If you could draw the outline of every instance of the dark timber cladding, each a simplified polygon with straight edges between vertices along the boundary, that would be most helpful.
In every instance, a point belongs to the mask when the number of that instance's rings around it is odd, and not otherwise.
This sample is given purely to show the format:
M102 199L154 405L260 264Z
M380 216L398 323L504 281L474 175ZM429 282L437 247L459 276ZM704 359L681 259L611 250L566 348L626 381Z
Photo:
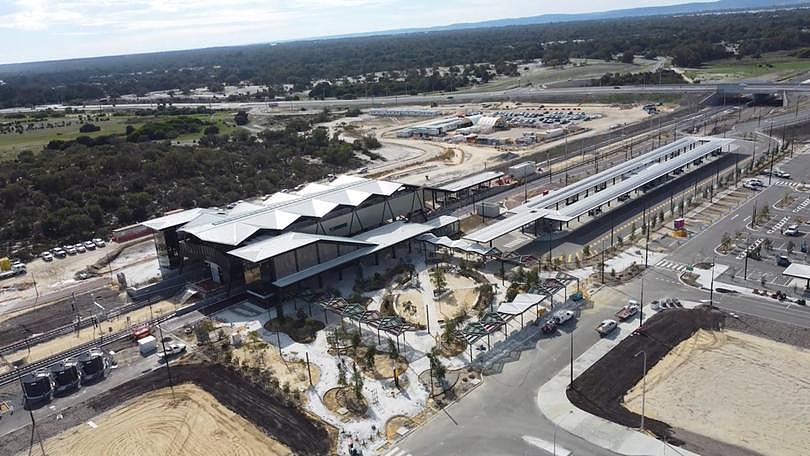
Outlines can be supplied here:
M336 278L343 278L343 268L361 261L378 261L381 255L396 258L400 249L411 249L412 239L426 233L441 235L450 234L458 228L457 218L445 216L426 221L421 191L418 187L387 181L367 179L355 176L340 176L329 182L311 183L292 191L279 192L254 202L237 202L225 208L193 209L171 213L142 223L154 231L161 267L169 270L193 263L206 265L213 281L230 286L246 286L249 292L266 300L282 289L293 285L323 287L324 275L335 270ZM299 283L312 278L312 283Z

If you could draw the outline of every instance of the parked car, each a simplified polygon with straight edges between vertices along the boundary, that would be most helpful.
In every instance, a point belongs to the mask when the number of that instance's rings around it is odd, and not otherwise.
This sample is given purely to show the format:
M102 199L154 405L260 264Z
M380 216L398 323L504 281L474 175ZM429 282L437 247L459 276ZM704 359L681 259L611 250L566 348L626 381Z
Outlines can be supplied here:
M800 234L798 225L794 224L795 225L790 225L785 229L786 230L782 233L787 236L797 236Z
M549 320L545 322L541 328L541 332L544 334L550 334L556 331L557 325L557 324L554 319L549 319Z
M575 316L574 312L570 310L562 310L553 314L552 318L558 326L566 322L571 319Z
M94 250L96 249L96 245L92 242L90 241L86 241L83 243L85 248L88 250Z
M75 248L71 245L67 245L62 247L65 252L69 255L75 255L77 252Z
M100 238L95 238L93 239L92 240L93 244L98 247L101 248L105 247L106 244L105 241Z
M44 261L52 261L54 258L52 254L50 252L46 251L41 253L40 256Z
M63 249L59 247L54 247L56 248L51 249L51 252L55 258L62 258L66 257L67 253Z
M80 243L74 245L75 249L76 249L77 253L85 253L87 249L85 248L84 244Z
M778 170L774 170L773 173L774 176L786 179L790 179L791 177L792 176L788 173L777 169Z
M778 266L782 266L786 267L790 265L791 263L790 259L787 256L783 255L778 255L776 258Z
M634 300L629 300L628 304L622 307L615 315L619 321L624 321L629 319L638 313L640 308L638 302Z
M607 335L613 331L617 328L617 321L609 319L603 321L596 327L596 331L603 337Z
M163 359L167 357L171 357L183 353L186 349L186 344L179 342L172 342L166 344L166 351L158 351L157 355L159 359Z

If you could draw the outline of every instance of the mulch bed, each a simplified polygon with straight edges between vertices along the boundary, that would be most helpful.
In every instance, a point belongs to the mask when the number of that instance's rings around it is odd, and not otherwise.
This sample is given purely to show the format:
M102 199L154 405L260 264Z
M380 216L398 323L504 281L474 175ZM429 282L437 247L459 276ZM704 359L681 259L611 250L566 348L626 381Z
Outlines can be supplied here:
M281 403L276 397L257 387L238 374L219 364L198 363L194 364L179 364L171 367L173 384L194 383L212 395L221 403L255 425L299 455L323 455L332 453L331 438L325 425L314 420L298 409ZM37 430L43 440L81 423L151 391L169 386L165 370L160 369L115 387L82 403L63 411L64 420L38 420ZM29 448L31 435L31 428L27 426L0 438L0 446L6 454L14 454Z
M294 341L300 343L310 343L314 342L317 332L324 329L325 325L322 321L307 318L305 319L287 317L282 320L277 318L269 321L265 324L265 328L269 331L279 331L288 335Z

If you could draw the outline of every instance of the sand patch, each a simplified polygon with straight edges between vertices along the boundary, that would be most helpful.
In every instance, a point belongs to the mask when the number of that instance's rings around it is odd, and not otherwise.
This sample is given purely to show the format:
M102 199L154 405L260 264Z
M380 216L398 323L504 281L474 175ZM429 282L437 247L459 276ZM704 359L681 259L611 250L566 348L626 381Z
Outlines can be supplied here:
M410 290L396 294L394 302L396 314L402 317L411 323L425 325L427 324L425 309L422 293L416 290L410 289Z
M79 425L45 441L46 453L64 456L104 455L108 456L223 455L292 455L290 449L272 439L251 423L222 405L211 395L193 384L184 384L173 388L178 401L172 401L170 390L165 388L143 395L92 420L95 427L88 424Z
M650 370L647 377L646 412L648 416L677 427L721 441L751 449L764 455L797 456L810 454L810 440L800 428L807 422L810 405L810 352L793 346L734 331L718 332L699 330L695 335L679 344ZM639 383L625 395L624 401L629 410L640 414L642 384Z
M280 385L288 384L292 390L304 391L309 387L309 378L305 361L297 360L282 360L277 347L269 344L248 342L241 347L233 350L233 359L238 359L240 363L246 360L249 366L257 366L261 368L269 368L278 380ZM313 384L317 384L320 380L320 370L314 363L310 363L310 369Z
M454 274L447 273L445 276L447 283L447 288L453 291L435 302L440 315L444 319L452 319L465 312L469 313L476 303L479 293L477 289L478 284L470 278Z

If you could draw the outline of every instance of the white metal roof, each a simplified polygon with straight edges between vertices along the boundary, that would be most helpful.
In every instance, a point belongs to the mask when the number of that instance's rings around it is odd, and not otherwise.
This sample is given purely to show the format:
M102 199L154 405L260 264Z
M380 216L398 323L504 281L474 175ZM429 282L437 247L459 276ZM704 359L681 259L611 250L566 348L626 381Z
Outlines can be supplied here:
M547 298L546 295L524 293L516 295L513 301L500 304L496 312L512 315L517 315L522 314L534 306L537 305Z
M559 213L564 216L557 219L564 221L573 219L591 210L617 198L621 195L633 191L654 180L707 155L729 143L733 140L716 139L703 144L670 160L650 165L631 177L608 187L601 191L593 194L572 204L560 209Z
M464 238L473 241L487 243L494 240L531 223L546 217L554 211L545 209L536 209L528 211L520 212L503 219L464 236Z
M457 192L504 176L504 172L494 171L487 171L473 175L451 182L435 187L429 187L437 190L448 192Z
M162 230L167 228L184 224L199 216L204 210L200 208L193 208L149 220L140 224L157 231Z
M341 176L328 183L310 183L297 192L279 192L272 195L260 205L243 201L230 210L214 209L193 209L147 221L142 224L156 230L183 225L180 229L206 241L228 245L238 245L261 229L276 230L284 230L301 217L322 218L341 205L358 207L374 195L389 196L405 186L400 183L368 179L356 176ZM233 224L232 228L224 227Z
M647 166L668 155L680 149L700 141L700 138L690 137L684 137L676 141L649 152L625 161L620 164L578 181L561 189L531 199L523 205L512 210L515 212L532 209L546 208L559 202L565 201L569 197L583 193L588 189L616 178L621 178L622 175Z
M568 186L562 189L543 196L511 210L514 214L465 236L469 240L487 243L540 219L546 219L560 221L569 221L585 213L668 173L710 153L717 149L733 141L719 138L684 138L641 157L648 157L641 160L627 162ZM588 196L558 210L544 208L583 192L587 189L614 177L621 178L622 175L637 169L640 164L645 165L635 175ZM672 159L657 164L658 158L663 157L677 150L699 142L702 144Z
M810 279L810 265L808 265L797 263L792 263L781 273L784 275L804 279Z
M373 244L346 237L332 236L293 232L283 233L283 234L252 243L248 245L228 252L230 254L245 260L256 263L308 245L320 241L327 241L348 244L373 246Z
M423 222L423 224L433 227L433 229L441 228L460 221L458 217L447 215L442 215Z

